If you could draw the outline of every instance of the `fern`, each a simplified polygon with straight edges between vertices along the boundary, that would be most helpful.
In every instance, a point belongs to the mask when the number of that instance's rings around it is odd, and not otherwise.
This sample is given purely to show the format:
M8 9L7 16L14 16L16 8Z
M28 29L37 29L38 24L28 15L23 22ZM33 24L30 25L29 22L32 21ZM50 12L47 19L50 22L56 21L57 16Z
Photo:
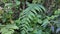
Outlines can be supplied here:
M18 27L14 24L9 24L7 25L0 25L1 30L0 28L0 30L1 34L9 34L7 33L12 34L13 34L14 30L14 29L18 29Z
M27 33L28 34L29 28L31 28L31 25L30 25L32 22L37 23L38 22L41 23L39 22L40 19L39 18L41 18L41 15L39 15L40 13L43 13L43 11L45 11L44 7L38 4L31 4L31 5L29 5L29 7L27 9L23 10L23 12L21 12L19 20L20 19L20 30L21 30L21 34L26 34ZM23 33L24 31L25 33ZM39 13L39 14L38 13ZM38 17L39 16L39 17Z

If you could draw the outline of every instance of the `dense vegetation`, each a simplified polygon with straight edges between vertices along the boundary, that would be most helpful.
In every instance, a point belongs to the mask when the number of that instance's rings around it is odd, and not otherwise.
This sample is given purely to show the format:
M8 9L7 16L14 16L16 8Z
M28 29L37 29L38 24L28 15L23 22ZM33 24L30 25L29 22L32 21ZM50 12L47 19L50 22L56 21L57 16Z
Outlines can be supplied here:
M60 0L0 0L0 34L60 34L59 31L60 33L60 3L59 5L60 1Z

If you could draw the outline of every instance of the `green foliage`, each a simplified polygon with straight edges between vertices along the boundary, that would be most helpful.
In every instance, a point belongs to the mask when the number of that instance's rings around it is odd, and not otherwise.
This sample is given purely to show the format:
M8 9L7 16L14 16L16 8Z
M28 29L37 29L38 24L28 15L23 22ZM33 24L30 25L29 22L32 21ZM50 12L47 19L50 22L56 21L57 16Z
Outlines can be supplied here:
M45 7L43 7L43 5L40 4L45 2L43 0L33 0L32 3L30 3L28 1L26 1L26 6L28 7L24 9L21 9L21 7L20 6L21 4L20 4L21 2L17 0L14 0L14 2L12 0L10 0L10 3L9 0L2 0L1 2L3 2L5 4L4 7L2 7L0 8L0 32L1 34L51 34L51 33L60 34L59 31L60 31L60 23L59 22L60 22L60 9L57 10L55 11L52 14L50 17L49 15L46 15L46 13L47 11L46 10ZM17 13L17 19L15 19L13 20L13 18L15 17L16 14ZM21 13L18 15L18 13ZM24 5L23 7L25 7ZM1 8L3 8L2 10ZM40 1L43 1L43 2ZM18 18L19 15L19 18ZM14 3L15 2L15 3ZM23 2L24 3L24 2ZM18 11L19 11L19 12ZM17 12L18 12L18 13ZM14 15L15 14L15 15ZM14 15L14 16L13 15Z
M6 25L0 25L1 30L0 31L1 32L3 33L1 34L13 34L14 30L14 29L18 29L19 28L15 25L13 24L10 24Z
M28 29L33 28L33 27L31 27L31 25L30 24L32 24L32 23L36 24L37 22L40 23L40 21L41 19L38 18L41 18L41 15L39 15L40 13L43 13L43 10L45 11L44 7L38 4L32 4L32 6L31 5L27 9L23 10L23 12L21 12L21 14L20 14L20 18L19 18L21 22L20 23L21 24L20 27L23 27L19 29L24 30L22 31L23 34L23 31L25 31L25 33L29 31ZM39 14L38 13L39 12ZM31 22L33 22L31 23ZM42 10L43 9L43 10ZM32 25L33 26L33 25ZM27 34L28 34L28 33Z
M33 3L37 3L42 4L44 3L44 0L33 0Z
M56 10L54 14L60 15L60 9L59 9L57 10Z

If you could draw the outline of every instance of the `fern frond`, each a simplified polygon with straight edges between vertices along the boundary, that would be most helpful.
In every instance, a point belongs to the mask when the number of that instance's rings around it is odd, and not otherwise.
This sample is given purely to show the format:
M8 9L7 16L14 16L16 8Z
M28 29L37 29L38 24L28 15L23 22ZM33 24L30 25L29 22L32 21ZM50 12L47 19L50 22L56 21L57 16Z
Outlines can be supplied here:
M14 29L18 29L18 27L14 24L2 25L0 23L0 30L1 34L9 34L7 33L11 34L14 33Z
M20 22L20 30L23 30L21 32L24 31L25 33L23 33L24 34L28 33L28 28L30 28L30 24L33 21L35 23L35 22L38 22L40 17L38 19L38 15L41 16L41 15L39 15L38 13L43 13L43 11L45 11L44 7L38 4L31 4L31 5L29 5L29 7L27 9L23 10L23 12L20 14L20 18L19 18L21 22ZM21 34L22 34L22 33Z

